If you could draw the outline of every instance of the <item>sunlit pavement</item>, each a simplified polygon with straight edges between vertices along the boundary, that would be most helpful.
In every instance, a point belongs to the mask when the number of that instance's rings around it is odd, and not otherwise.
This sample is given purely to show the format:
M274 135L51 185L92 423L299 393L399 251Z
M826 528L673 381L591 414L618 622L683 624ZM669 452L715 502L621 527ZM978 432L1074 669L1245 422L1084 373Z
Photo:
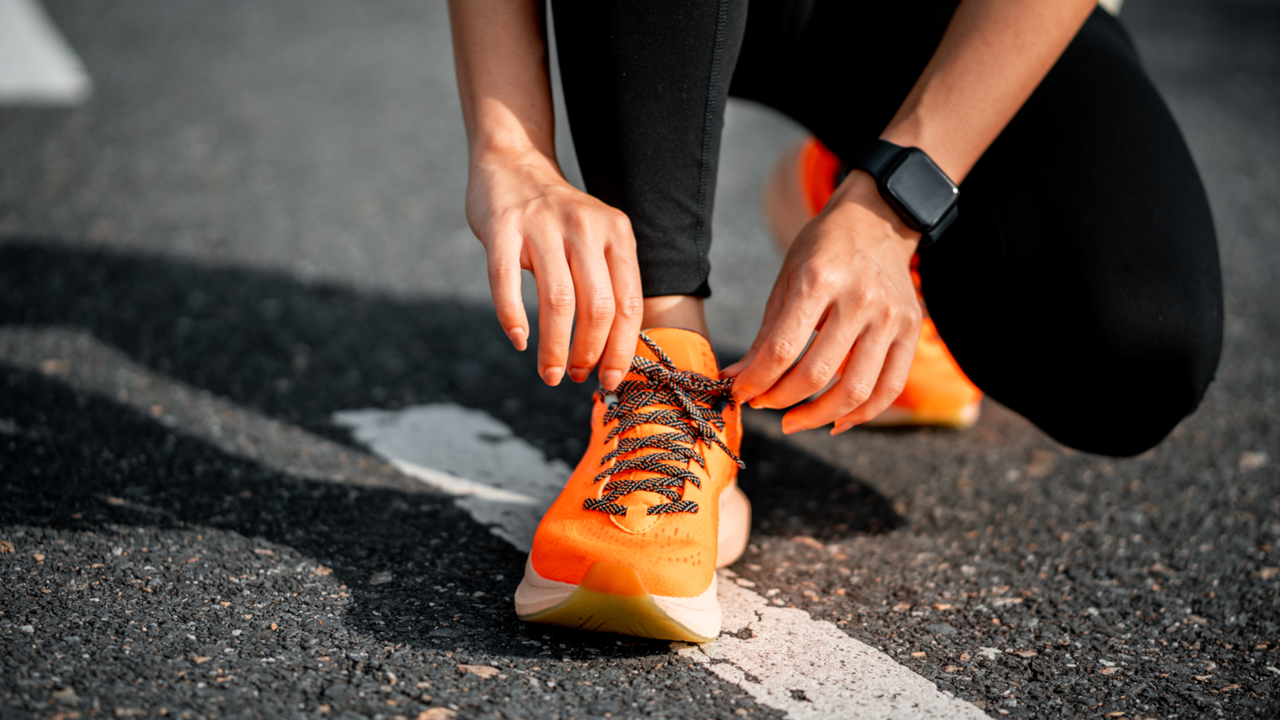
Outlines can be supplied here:
M722 580L734 604L752 610L706 649L557 630L518 622L509 601L522 569L520 503L500 492L534 499L584 448L590 386L541 387L530 356L512 351L488 306L483 257L462 216L466 161L443 3L396 2L48 2L49 14L92 78L92 96L80 106L0 108L0 717L263 716L529 718L911 716L893 709L913 681L933 695L910 711L921 717L1264 717L1280 680L1280 427L1276 415L1280 337L1280 8L1265 0L1126 2L1122 15L1187 136L1213 202L1227 286L1227 337L1221 369L1201 409L1152 452L1124 461L1070 453L994 402L972 431L780 435L776 413L749 412L744 485L756 508L751 548ZM750 343L777 265L756 201L772 156L800 131L762 109L736 103L728 115L715 227L712 316L718 352L732 359ZM359 416L394 424L428 416L416 476L403 453L360 430ZM484 438L528 468L527 478L475 459ZM900 690L868 690L873 666L900 680ZM1080 398L1101 413L1126 413L1124 398Z

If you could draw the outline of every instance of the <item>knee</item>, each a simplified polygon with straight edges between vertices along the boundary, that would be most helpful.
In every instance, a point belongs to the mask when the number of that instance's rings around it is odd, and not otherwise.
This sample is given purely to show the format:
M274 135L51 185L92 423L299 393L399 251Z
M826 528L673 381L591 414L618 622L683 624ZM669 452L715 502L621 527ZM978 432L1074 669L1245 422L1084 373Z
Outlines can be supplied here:
M1221 305L1196 308L1179 320L1153 329L1150 322L1144 323L1146 333L1128 326L1120 336L1106 332L1080 345L1074 373L1069 374L1062 400L1075 406L1072 411L1046 414L1032 419L1050 435L1067 446L1088 452L1119 457L1135 456L1157 445L1185 418L1196 410L1217 369L1222 339Z

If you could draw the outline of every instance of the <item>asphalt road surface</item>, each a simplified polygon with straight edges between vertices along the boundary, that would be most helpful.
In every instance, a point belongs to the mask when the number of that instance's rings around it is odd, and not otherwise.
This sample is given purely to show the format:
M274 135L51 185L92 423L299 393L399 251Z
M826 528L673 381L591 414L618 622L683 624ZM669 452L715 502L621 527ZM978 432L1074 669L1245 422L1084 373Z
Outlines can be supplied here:
M705 649L523 624L512 613L528 507L585 446L590 386L542 387L531 355L512 351L488 305L482 252L462 217L466 160L443 2L275 2L49 1L46 8L94 82L90 100L68 108L0 106L0 717L410 717L441 718L1090 717L1163 718L1275 716L1280 685L1280 242L1280 6L1270 0L1128 0L1121 15L1188 138L1214 207L1227 288L1226 346L1218 376L1200 409L1152 452L1123 461L1070 452L992 401L973 430L781 434L775 412L748 412L743 483L756 508L751 546L721 584L742 615ZM712 337L727 360L748 346L779 261L766 238L756 198L772 157L801 131L761 108L733 103L727 122L713 254ZM1097 413L1127 413L1124 397L1087 397ZM391 434L416 426L423 441L396 446ZM485 462L521 457L521 474Z

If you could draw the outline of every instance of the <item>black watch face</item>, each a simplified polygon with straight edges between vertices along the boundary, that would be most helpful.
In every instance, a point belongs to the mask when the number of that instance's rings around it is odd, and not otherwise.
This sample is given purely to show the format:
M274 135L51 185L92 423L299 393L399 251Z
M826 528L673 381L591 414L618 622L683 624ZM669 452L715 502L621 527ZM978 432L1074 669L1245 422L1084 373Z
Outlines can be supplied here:
M909 223L912 219L917 223L916 230L923 230L934 227L947 213L956 201L958 194L957 188L923 151L913 148L904 154L902 160L889 172L884 184L885 189L909 217L903 218Z

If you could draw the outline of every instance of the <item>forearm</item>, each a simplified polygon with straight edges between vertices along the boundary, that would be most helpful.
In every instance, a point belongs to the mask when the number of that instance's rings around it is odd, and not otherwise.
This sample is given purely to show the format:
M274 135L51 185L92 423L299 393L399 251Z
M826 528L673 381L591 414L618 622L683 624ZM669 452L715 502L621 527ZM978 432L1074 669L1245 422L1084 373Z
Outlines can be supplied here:
M566 183L555 157L554 116L549 76L543 0L449 0L460 98L468 136L470 163L466 205L467 221L486 250L490 286L499 321L517 350L525 350L531 333L522 297L522 270L531 271L537 288L539 309L538 372L548 385L557 385L565 375L581 383L598 364L601 385L614 390L628 371L640 329L643 304L634 240L626 215Z
M1053 66L1096 5L1096 0L964 0L959 6L939 46L914 87L881 136L895 144L922 148L955 182L960 183Z
M458 85L472 165L483 164L490 158L537 157L555 164L554 123L545 35L544 4L538 0L450 0L449 5Z

